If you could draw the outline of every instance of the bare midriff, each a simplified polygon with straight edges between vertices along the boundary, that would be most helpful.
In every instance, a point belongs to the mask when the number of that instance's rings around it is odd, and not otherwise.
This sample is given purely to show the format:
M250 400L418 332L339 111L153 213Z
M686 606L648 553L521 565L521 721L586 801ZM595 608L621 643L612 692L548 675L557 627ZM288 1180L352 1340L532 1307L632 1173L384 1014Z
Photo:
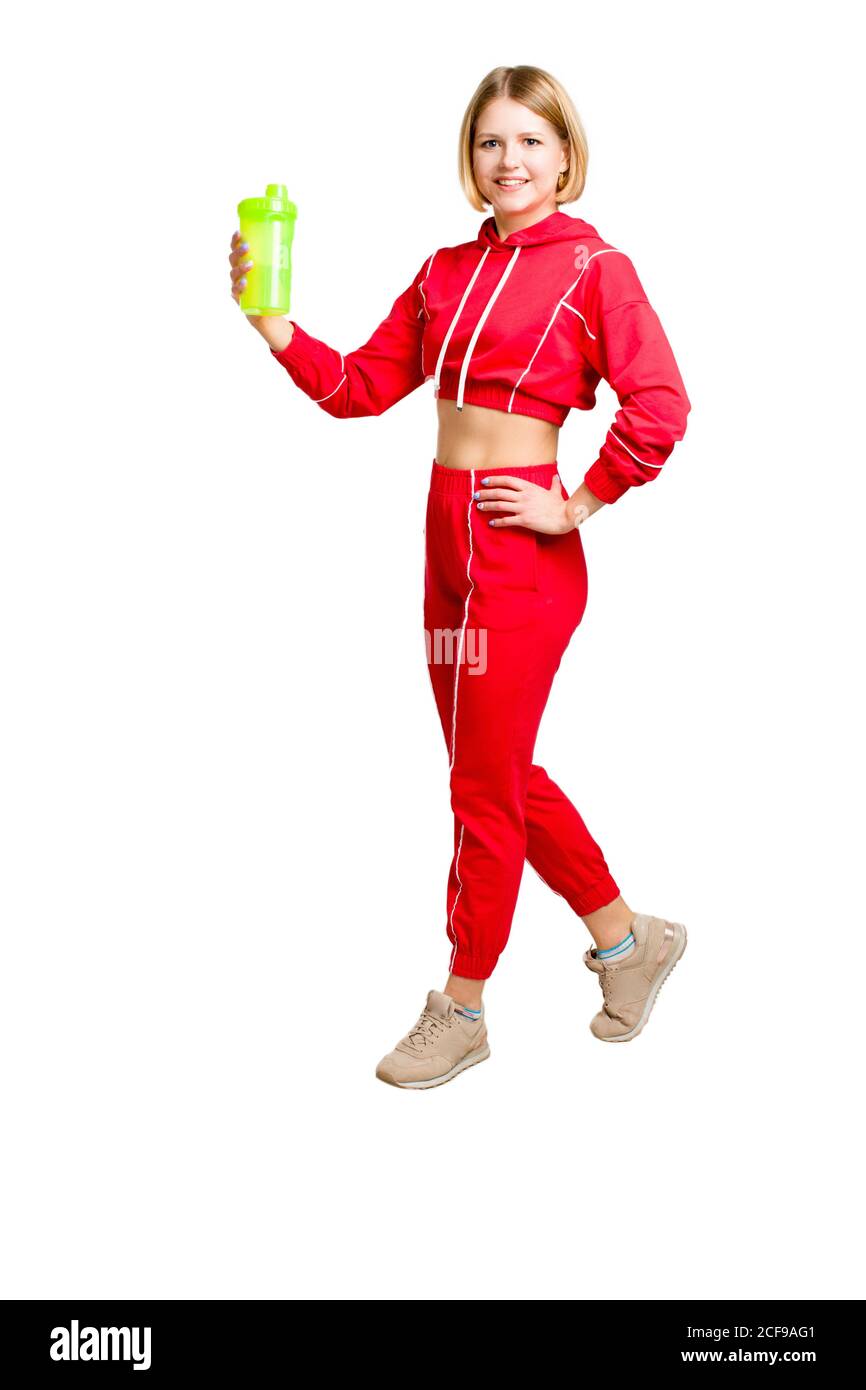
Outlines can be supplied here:
M538 418L467 404L459 412L453 400L436 400L438 419L438 437L435 459L443 468L501 470L510 467L527 467L557 461L559 427Z

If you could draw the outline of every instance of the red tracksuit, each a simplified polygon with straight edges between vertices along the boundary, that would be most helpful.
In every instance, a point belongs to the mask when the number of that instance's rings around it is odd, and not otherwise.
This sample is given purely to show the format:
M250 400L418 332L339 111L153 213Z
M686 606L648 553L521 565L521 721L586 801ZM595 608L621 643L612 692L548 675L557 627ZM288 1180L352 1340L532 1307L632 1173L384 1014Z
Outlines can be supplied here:
M587 572L579 529L555 536L518 526L490 527L490 518L509 514L490 505L479 513L472 496L485 476L526 478L548 489L558 464L480 470L446 469L434 460L427 506L424 616L430 676L448 751L456 837L445 906L451 973L481 979L489 977L508 938L525 858L578 915L586 915L619 896L602 853L568 798L532 759L538 726L555 672L587 602ZM500 240L492 215L484 221L475 240L432 253L366 344L345 356L294 324L293 341L275 356L297 385L326 412L340 418L380 414L430 378L438 398L542 418L561 426L571 408L591 409L602 376L614 388L620 407L584 482L595 496L612 504L630 488L654 480L685 429L690 403L666 336L627 255L603 241L591 225L559 211Z

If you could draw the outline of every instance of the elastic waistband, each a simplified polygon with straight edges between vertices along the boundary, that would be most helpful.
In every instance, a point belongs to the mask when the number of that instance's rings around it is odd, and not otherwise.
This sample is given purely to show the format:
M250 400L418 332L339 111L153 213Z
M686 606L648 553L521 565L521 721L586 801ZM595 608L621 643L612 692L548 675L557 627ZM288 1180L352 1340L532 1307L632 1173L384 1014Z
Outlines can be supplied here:
M470 498L474 490L478 490L484 477L515 477L535 482L541 486L549 487L554 473L558 472L557 460L542 464L528 466L481 469L464 469L443 466L433 459L430 485L430 491L449 493Z

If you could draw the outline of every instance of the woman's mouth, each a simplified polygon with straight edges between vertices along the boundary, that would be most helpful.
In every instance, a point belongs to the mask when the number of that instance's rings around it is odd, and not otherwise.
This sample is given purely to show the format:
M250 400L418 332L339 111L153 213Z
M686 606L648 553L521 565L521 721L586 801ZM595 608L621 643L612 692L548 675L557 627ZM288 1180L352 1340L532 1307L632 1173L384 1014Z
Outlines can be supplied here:
M523 187L529 180L523 179L518 180L514 179L496 179L495 181L498 186L506 190L510 189Z

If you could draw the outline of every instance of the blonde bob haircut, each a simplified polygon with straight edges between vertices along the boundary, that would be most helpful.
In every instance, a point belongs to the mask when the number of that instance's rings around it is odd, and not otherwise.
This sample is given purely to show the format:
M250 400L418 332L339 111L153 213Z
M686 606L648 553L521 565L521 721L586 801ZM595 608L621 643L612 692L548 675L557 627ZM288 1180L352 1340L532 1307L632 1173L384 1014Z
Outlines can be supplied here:
M485 76L474 93L464 114L459 137L458 173L462 188L471 205L478 211L483 211L490 206L481 196L474 176L473 161L474 142L480 115L488 102L501 97L511 98L547 121L554 127L560 140L568 143L569 168L562 187L557 189L556 205L577 201L584 189L589 153L585 131L575 107L565 89L551 74L535 66L524 65L513 67L499 66Z

